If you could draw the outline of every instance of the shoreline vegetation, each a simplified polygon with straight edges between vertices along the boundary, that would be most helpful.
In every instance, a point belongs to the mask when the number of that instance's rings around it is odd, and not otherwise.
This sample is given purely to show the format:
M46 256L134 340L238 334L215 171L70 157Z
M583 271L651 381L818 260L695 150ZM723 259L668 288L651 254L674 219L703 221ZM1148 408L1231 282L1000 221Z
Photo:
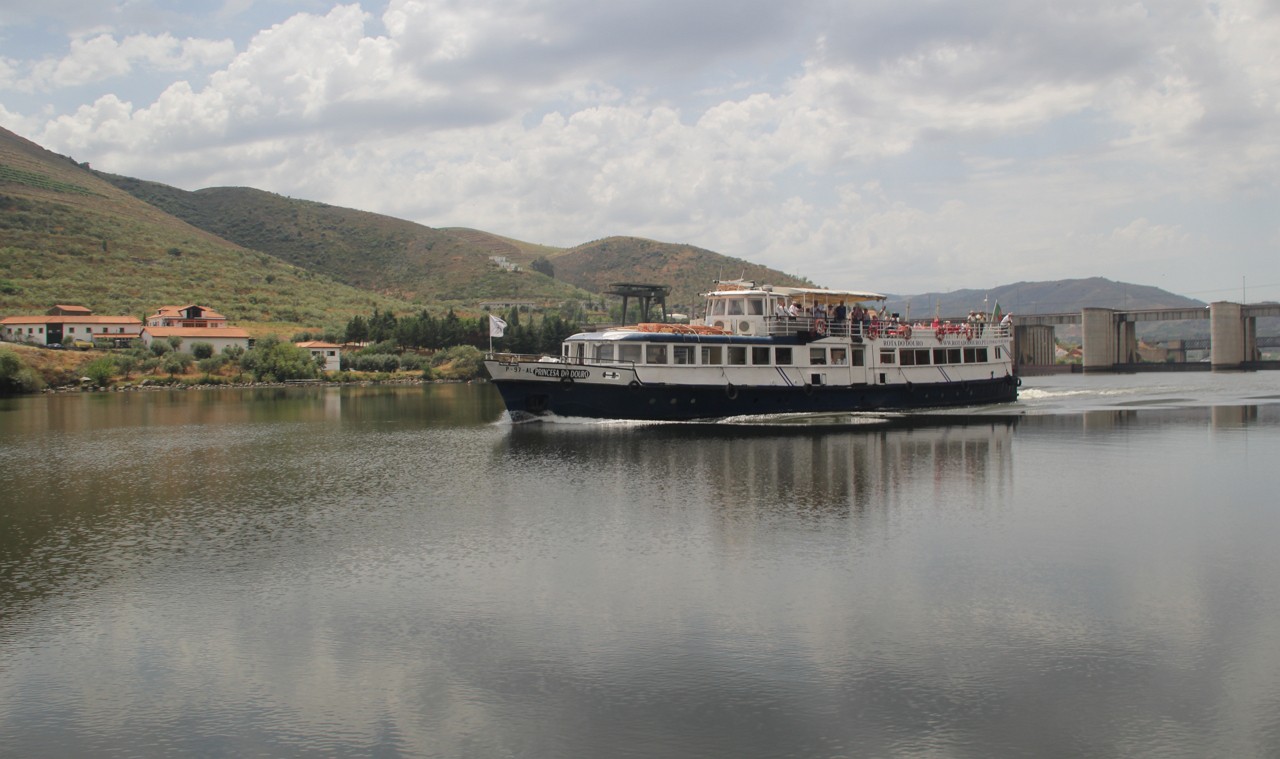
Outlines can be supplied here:
M406 363L412 366L380 371L341 370L325 372L311 362L310 356L294 353L292 344L272 343L277 360L250 352L233 357L221 357L215 361L172 362L143 367L131 350L60 350L17 343L0 343L0 397L51 393L120 392L158 390L201 390L313 386L416 384L469 382L485 379L481 351L470 346L460 346L428 355L412 354Z

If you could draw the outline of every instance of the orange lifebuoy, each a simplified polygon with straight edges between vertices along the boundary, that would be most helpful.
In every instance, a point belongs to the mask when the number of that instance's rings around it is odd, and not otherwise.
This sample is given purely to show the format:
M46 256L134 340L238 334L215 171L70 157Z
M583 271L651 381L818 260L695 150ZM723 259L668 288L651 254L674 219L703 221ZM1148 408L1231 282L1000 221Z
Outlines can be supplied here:
M815 321L814 326L815 332L820 335L825 335L827 331L827 323L825 319L819 318Z

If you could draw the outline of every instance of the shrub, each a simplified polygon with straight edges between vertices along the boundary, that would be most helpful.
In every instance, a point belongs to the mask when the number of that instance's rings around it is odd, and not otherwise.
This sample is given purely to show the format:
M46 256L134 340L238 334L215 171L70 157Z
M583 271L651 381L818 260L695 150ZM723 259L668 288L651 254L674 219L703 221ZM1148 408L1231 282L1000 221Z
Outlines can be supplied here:
M205 342L196 342L191 345L191 354L198 360L211 358L214 354L214 347L211 343Z
M15 352L7 349L0 349L0 394L8 394L37 392L44 387L44 381L35 370L25 364Z
M282 381L294 379L310 379L318 376L319 370L309 351L273 337L269 337L258 341L254 348L245 352L240 361L240 366L251 373L256 381Z
M431 366L435 375L445 379L463 380L472 379L483 375L483 355L481 351L473 346L456 346L439 352L432 357Z
M83 375L90 378L97 387L107 387L118 370L116 362L111 357L101 357L84 366L82 370Z

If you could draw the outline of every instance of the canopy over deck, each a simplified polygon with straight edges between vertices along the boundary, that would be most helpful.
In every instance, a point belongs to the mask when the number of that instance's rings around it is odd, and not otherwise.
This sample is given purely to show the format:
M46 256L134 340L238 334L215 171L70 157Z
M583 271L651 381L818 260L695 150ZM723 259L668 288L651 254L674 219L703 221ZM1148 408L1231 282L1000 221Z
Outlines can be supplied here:
M802 302L826 304L855 301L883 301L887 299L885 295L871 292L809 287L796 287L763 285L757 287L754 282L743 280L718 281L716 290L705 294L706 297L725 296L732 294L743 294L748 291L784 297Z

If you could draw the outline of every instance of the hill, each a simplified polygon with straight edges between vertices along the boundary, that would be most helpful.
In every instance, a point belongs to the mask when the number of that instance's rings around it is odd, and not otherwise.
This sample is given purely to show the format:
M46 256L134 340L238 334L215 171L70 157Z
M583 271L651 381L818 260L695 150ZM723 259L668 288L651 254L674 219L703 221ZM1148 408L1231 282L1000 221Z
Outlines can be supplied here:
M430 227L382 215L286 197L250 188L213 188L190 192L157 183L97 172L0 128L0 313L40 313L56 302L83 304L98 312L143 315L166 303L205 302L236 321L281 325L280 333L300 328L340 328L354 315L368 315L374 308L401 313L433 306L473 312L485 300L529 300L553 307L567 301L595 300L615 282L649 282L671 285L670 309L693 311L715 280L743 278L779 285L812 285L810 280L700 248L632 237L609 237L567 249L529 243L474 229ZM1095 278L1049 282L1023 282L977 290L890 297L890 309L922 318L936 310L948 316L995 307L1023 314L1078 310L1083 307L1144 308L1205 305L1152 287ZM555 278L532 270L531 264L542 257L552 262ZM493 255L520 265L515 271L495 265Z
M194 192L128 177L100 174L103 179L190 224L249 249L261 251L301 268L327 275L344 284L419 304L474 309L480 301L499 299L522 299L553 305L568 300L588 300L592 295L528 269L508 270L492 262L491 257L509 252L492 242L496 235L477 243L477 235L452 233L384 215L291 198L250 188L228 187L202 189Z
M563 251L553 259L556 276L584 289L599 292L607 291L609 283L634 282L665 284L673 287L667 303L674 310L685 310L701 304L701 294L712 288L714 280L742 278L775 285L813 286L810 281L740 259L726 256L689 245L664 243L635 237L609 237Z
M144 315L165 304L204 302L235 320L317 327L344 324L352 315L369 313L373 307L406 310L411 304L344 285L328 277L232 243L186 223L100 179L88 166L53 153L0 127L0 313L42 313L55 303L83 304L98 313Z
M988 290L961 290L945 293L926 293L908 296L892 296L888 302L890 309L905 314L909 308L913 317L932 315L936 309L944 316L958 316L973 310L992 310L998 302L1003 311L1018 314L1075 312L1087 307L1113 308L1118 310L1138 309L1204 307L1204 302L1174 294L1154 287L1113 281L1099 277L1039 282L1022 282L992 287Z

